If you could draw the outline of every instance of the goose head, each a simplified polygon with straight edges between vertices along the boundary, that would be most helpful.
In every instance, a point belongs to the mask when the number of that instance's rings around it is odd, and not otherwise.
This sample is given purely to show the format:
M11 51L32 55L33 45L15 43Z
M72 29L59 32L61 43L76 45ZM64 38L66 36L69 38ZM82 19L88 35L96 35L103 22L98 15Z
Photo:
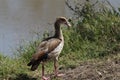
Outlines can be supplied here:
M56 19L55 26L61 26L61 24L63 24L69 27L68 28L72 27L71 26L71 25L68 20L68 19L64 17L60 17Z

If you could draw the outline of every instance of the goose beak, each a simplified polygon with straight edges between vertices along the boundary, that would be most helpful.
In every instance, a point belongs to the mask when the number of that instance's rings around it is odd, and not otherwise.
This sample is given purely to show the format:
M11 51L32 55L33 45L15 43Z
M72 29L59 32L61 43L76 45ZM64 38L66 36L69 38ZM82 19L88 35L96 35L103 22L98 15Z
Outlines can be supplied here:
M69 30L71 26L71 25L68 21L66 24L68 27Z
M67 26L70 27L71 27L71 25L68 21Z

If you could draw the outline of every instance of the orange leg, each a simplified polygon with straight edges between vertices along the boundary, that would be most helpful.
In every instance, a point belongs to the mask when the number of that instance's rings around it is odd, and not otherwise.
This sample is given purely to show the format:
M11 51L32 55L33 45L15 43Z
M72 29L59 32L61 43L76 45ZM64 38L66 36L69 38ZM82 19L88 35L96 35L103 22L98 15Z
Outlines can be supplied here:
M54 60L54 72L55 76L60 77L65 75L63 74L59 74L58 71L58 64L57 60Z
M42 80L50 80L50 78L49 77L45 77L44 74L44 61L42 64Z

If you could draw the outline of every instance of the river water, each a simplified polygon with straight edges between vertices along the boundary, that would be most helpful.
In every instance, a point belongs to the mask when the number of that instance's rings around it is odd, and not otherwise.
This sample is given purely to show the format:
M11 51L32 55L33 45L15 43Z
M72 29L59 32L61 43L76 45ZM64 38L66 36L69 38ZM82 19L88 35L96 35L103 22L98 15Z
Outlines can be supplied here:
M42 36L42 33L47 30L50 31L52 31L53 27L52 27L54 22L56 18L56 17L61 16L69 16L70 14L68 9L65 4L65 0L0 0L0 52L5 54L6 55L12 55L13 50L20 44L22 40L29 41L33 39L35 35L34 32L40 32ZM118 7L120 3L120 0L108 0L116 7Z

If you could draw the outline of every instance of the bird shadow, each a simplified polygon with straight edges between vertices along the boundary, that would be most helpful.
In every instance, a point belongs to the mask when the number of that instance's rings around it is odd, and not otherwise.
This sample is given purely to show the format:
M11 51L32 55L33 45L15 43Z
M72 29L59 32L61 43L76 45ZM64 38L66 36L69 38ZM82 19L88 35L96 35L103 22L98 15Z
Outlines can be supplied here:
M14 78L8 79L11 80L37 80L37 78L33 78L32 76L28 76L27 74L19 74Z

